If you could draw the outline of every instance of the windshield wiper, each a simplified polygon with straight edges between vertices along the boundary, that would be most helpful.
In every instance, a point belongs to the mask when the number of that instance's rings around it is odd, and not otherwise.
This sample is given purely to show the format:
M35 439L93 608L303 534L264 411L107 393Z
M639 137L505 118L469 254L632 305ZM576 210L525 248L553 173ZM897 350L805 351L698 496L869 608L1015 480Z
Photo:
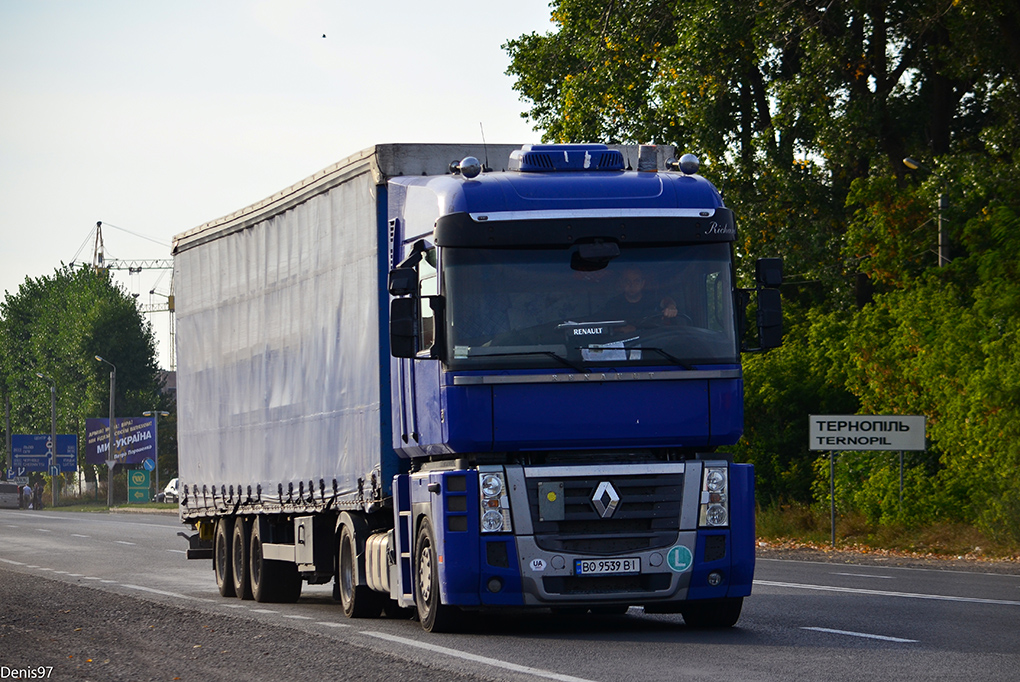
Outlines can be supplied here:
M565 366L583 373L591 373L590 369L574 363L555 352L546 350L540 350L538 351L524 351L512 352L486 353L480 354L479 357L510 357L523 356L544 355L553 358Z

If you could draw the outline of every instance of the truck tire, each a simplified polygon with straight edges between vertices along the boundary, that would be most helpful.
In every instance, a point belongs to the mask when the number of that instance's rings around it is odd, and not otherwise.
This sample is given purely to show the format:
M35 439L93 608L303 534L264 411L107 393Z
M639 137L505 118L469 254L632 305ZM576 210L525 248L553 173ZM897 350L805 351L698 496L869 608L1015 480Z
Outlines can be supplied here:
M232 567L232 580L235 596L244 600L249 600L253 599L249 577L249 546L251 522L241 517L237 517L234 521L232 533L231 549Z
M262 550L262 524L256 519L252 524L249 547L249 581L254 600L261 603L292 603L297 601L300 596L302 582L295 563L265 559Z
M342 525L338 544L337 579L337 592L345 614L348 618L374 618L380 615L387 596L373 591L367 586L357 584L357 544L353 529L348 525Z
M442 603L438 570L438 557L434 535L430 521L425 519L418 530L414 553L415 599L419 618L422 628L429 632L449 632L454 628L457 613L455 608Z
M684 605L681 609L682 616L687 625L694 628L726 628L734 626L738 620L742 609L743 598L727 598L714 600L696 601Z
M235 597L232 569L232 555L231 548L233 525L233 519L225 516L217 520L214 534L213 561L216 582L219 593L223 597Z

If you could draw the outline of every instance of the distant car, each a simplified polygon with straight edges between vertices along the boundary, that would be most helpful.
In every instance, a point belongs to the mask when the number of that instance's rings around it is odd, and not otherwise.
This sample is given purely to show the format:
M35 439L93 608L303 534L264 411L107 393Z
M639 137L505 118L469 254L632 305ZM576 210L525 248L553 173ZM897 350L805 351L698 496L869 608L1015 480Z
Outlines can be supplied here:
M17 483L4 481L0 483L0 508L5 508L18 509L20 505L21 488Z
M165 487L163 491L154 496L153 501L158 502L179 502L179 478L173 478Z

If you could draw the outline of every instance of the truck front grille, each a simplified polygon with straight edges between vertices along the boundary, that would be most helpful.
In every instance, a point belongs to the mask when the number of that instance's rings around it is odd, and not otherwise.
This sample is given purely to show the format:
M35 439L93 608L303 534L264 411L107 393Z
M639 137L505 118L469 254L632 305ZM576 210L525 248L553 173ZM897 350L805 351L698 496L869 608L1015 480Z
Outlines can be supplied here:
M578 554L605 555L667 547L675 543L679 530L683 481L683 474L636 475L555 479L536 477L527 479L528 497L536 544L544 550ZM542 520L539 502L539 482L562 483L564 500L562 518ZM606 518L600 514L593 499L599 484L609 480L619 497L615 511Z

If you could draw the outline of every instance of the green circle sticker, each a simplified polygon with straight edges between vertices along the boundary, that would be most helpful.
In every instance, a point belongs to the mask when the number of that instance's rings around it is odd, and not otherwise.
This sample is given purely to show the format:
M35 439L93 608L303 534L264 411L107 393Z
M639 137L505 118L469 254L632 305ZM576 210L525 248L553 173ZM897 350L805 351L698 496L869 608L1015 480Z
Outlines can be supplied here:
M686 546L679 545L671 548L667 554L667 562L670 568L676 572L683 572L689 569L693 562L693 556L690 550Z

